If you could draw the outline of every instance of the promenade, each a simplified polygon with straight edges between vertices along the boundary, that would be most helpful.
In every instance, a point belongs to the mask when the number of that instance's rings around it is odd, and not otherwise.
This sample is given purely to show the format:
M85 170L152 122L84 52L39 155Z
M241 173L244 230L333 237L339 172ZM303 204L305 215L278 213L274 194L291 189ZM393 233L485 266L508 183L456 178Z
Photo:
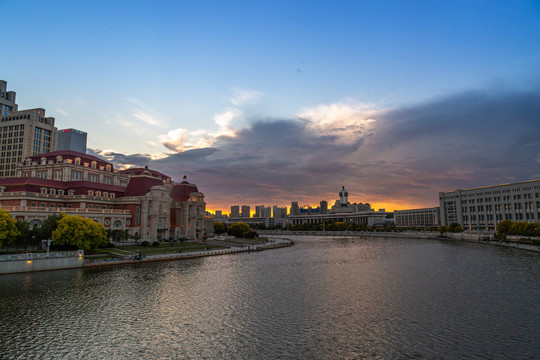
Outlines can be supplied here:
M342 237L346 236L369 237L387 237L402 238L425 239L445 241L462 241L483 244L515 248L540 253L540 246L521 243L514 241L499 241L494 239L493 235L461 233L446 233L441 237L438 232L375 232L353 231L294 231L272 230L258 230L259 234L266 236L297 236L301 235L318 236L338 236Z
M228 249L214 249L177 253L148 254L137 260L132 257L125 256L125 257L112 260L91 260L84 263L85 268L115 265L140 263L160 261L166 261L190 259L194 258L241 253L267 250L293 246L294 242L288 239L280 237L271 237L269 240L262 244L238 246L229 244L226 239L221 240L217 238L212 238L207 240L208 245L230 246Z

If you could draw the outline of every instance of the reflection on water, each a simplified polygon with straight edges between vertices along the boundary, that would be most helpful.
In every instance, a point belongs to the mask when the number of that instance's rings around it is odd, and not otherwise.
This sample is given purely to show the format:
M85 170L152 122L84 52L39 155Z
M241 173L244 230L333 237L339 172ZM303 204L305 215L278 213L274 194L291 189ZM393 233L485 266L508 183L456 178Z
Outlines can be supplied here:
M298 237L295 247L261 252L97 269L68 270L0 276L0 358L88 359L275 358L435 358L439 359L474 358L534 358L540 356L539 328L540 310L539 254L485 245L424 240Z

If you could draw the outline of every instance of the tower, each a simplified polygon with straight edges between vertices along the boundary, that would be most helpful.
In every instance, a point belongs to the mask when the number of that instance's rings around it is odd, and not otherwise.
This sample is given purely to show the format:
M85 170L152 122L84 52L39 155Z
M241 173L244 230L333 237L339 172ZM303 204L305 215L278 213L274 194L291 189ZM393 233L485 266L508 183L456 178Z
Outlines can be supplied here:
M348 202L348 193L345 189L343 185L342 188L342 189L339 194L340 200L340 205L343 207L347 206Z

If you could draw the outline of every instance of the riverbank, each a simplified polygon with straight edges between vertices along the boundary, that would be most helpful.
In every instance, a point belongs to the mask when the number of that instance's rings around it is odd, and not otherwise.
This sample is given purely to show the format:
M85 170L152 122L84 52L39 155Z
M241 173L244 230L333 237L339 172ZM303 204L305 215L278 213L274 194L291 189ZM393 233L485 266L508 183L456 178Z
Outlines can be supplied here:
M263 235L280 236L308 235L311 236L336 236L381 237L409 238L416 239L422 239L446 241L462 241L488 245L492 245L515 248L540 253L540 246L533 245L510 241L499 241L494 239L493 235L472 234L462 233L447 233L442 236L436 232L374 232L352 231L294 231L272 230L258 230L259 234Z
M203 257L234 254L238 253L253 252L281 248L293 246L294 242L288 239L277 237L273 237L266 242L254 245L244 244L246 245L231 246L227 249L203 250L199 251L176 253L149 254L144 256L140 259L130 258L128 257L110 260L90 260L86 262L83 267L88 268L116 265L143 263L149 262L181 260ZM207 240L207 243L217 245L226 246L226 239L213 238Z

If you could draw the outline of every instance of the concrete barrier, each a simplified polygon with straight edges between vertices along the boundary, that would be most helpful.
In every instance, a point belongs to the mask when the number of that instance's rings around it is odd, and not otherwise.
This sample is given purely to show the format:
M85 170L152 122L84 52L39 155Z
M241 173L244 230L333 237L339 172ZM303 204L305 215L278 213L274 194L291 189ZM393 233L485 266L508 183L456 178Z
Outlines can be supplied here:
M0 255L0 274L4 274L39 271L63 269L76 268L83 267L84 261L84 253L81 249L80 251L58 252L52 252L47 255L46 253L29 253L9 255Z

